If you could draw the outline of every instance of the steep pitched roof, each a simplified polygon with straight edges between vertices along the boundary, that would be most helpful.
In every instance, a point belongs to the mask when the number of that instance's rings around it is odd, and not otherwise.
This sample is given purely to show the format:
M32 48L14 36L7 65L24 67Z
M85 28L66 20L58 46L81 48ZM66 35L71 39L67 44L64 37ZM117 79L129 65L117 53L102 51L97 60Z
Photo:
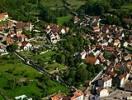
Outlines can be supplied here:
M85 62L91 64L95 64L95 63L97 59L95 56L86 56Z
M71 97L71 100L76 100L76 98L81 96L84 95L82 91L78 90L77 90L73 93L74 95L75 96Z
M62 95L58 94L56 96L55 94L52 98L51 96L51 100L62 100Z

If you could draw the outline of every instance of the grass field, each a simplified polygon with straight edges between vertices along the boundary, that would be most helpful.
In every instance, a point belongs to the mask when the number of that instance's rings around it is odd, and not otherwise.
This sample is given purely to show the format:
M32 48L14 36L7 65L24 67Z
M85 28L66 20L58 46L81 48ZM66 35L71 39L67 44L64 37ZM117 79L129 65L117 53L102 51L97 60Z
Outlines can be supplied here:
M62 0L41 0L41 3L46 7L53 10L57 8L59 8L63 7L63 3Z
M63 4L62 0L41 0L41 3L45 6L51 9L54 9L63 7L64 4ZM85 4L86 1L84 0L67 0L68 3L72 5L71 6L74 8L72 9L77 9L78 8L82 5Z
M42 77L42 74L39 73L35 70L29 66L28 66L24 64L20 61L14 56L13 55L11 56L6 56L0 57L0 92L5 93L3 94L9 98L14 98L16 96L22 95L24 94L30 97L37 96L37 97L41 97L45 95L49 95L55 92L63 91L64 92L68 91L67 88L54 81L53 81L48 78L47 77L46 82L43 78L43 83L39 81L38 77ZM45 88L46 89L43 89L38 86L38 81L40 85L41 84L44 84ZM24 80L22 79L26 79L26 81L22 82L19 80ZM47 93L46 94L43 92L41 91L47 91ZM0 94L0 100L1 100L2 96Z
M57 63L52 60L52 56L56 53L53 51L49 50L48 52L41 54L34 55L33 53L27 51L21 52L21 54L28 58L29 58L38 63L39 65L44 66L45 69L50 73L57 69L60 70L62 70L67 69L65 68L67 67L62 64Z
M81 6L85 4L87 2L84 0L67 0L68 3L71 4L71 7L76 10L77 9Z
M70 16L58 17L57 19L57 23L60 25L62 25L67 22L71 20L72 16L68 15Z

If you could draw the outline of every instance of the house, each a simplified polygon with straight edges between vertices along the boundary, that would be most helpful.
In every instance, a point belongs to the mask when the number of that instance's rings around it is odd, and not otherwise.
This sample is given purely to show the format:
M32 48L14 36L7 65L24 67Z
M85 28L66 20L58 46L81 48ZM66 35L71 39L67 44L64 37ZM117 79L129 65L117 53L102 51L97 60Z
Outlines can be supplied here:
M7 35L6 39L6 43L7 45L11 45L15 42L14 41L10 35Z
M26 41L24 41L18 45L20 46L20 47L25 50L31 50L33 48L32 44Z
M129 77L129 73L125 73L119 76L120 82L120 87L123 88Z
M15 27L16 34L17 33L22 33L23 29L29 31L30 31L34 28L33 27L32 23L28 22L23 22L19 21L21 22L16 22L14 27Z
M63 34L67 33L66 32L66 31L63 27L61 30L62 35Z
M127 97L127 100L132 100L132 96L128 96L130 97Z
M126 54L128 55L124 56L124 59L125 61L132 60L132 54Z
M128 47L128 43L129 44L126 40L123 44L123 45L125 48Z
M56 44L60 39L60 37L57 33L53 34L53 32L50 36L50 39L53 44Z
M59 94L53 96L52 95L51 100L63 100L63 96Z
M87 53L84 49L84 51L80 53L81 57L81 59L85 59L87 54Z
M20 96L15 97L15 100L19 100L19 99L23 100L28 97L26 95L22 95Z
M99 93L100 98L109 96L109 92L108 89L101 89L100 88Z
M22 42L23 49L26 50L31 50L32 48L32 44L28 42L24 41L25 42Z
M32 100L32 98L29 98L25 95L20 95L22 96L17 96L16 95L15 100L26 100L24 99L28 100Z
M104 82L103 88L104 87L105 88L112 87L112 78L109 76L105 76L107 77L103 77L102 79Z
M56 33L60 34L59 33L61 29L60 26L55 24L51 24L50 26L51 32Z
M93 28L93 32L96 32L94 33L99 32L100 32L100 28L98 26L94 26Z
M78 90L77 90L73 93L73 97L72 95L71 100L84 100L84 95L82 91Z
M95 60L97 61L93 64L97 65L100 64L100 60L98 59Z
M69 96L65 96L62 94L58 94L53 96L49 99L52 100L71 100L71 97Z
M13 22L9 20L3 23L0 23L0 33L5 33L3 34L13 31L14 22Z
M26 35L19 33L16 34L19 42L28 41L28 39Z
M121 45L120 41L121 40L117 39L115 41L114 39L114 44L112 44L116 47L120 47Z
M100 79L97 80L93 83L96 88L100 87L103 88L107 88L112 87L112 78L109 76L105 76L107 77L104 77Z
M7 52L6 51L6 47L2 45L0 45L0 54Z
M55 44L59 41L60 41L60 38L59 33L65 34L66 32L67 31L63 28L62 30L58 25L54 24L49 25L47 26L45 32L46 30L47 35L52 43Z
M93 50L93 55L96 57L98 57L101 52L101 50L98 50L94 52Z
M110 32L109 27L109 25L105 25L103 26L102 26L101 30L102 32L107 34L108 33Z
M100 53L98 57L99 61L102 63L104 63L106 60L103 55L103 53Z
M85 62L89 64L95 64L95 63L97 59L95 56L91 55L87 55L85 59Z
M77 24L80 20L81 19L77 16L75 16L74 19L74 24Z
M1 13L0 16L0 21L4 21L8 19L9 18L8 13Z

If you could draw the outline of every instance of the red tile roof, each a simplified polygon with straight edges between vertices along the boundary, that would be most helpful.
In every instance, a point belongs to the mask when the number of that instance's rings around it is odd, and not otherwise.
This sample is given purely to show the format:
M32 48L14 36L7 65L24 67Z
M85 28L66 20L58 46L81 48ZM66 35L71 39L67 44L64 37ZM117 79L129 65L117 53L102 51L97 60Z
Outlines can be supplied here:
M62 95L58 94L59 95L56 95L52 97L51 96L51 100L62 100Z
M23 48L24 47L29 43L27 41L23 41L22 44Z
M77 89L75 93L74 91L74 96L70 98L72 99L70 100L76 100L77 97L84 95L82 91L78 90Z
M1 13L0 16L0 20L2 20L6 17L4 16L9 14L5 13Z
M95 64L95 63L97 59L95 56L86 56L85 62L91 64Z

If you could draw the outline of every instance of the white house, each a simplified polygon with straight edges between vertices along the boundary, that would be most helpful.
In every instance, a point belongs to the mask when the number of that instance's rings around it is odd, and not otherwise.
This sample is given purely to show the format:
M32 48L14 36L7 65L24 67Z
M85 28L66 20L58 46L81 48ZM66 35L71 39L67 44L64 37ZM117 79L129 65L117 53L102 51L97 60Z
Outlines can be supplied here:
M109 76L103 76L103 77L99 79L94 82L94 85L97 91L98 88L107 88L112 87L112 78Z
M32 44L31 43L27 43L24 47L24 50L28 50L32 49Z
M96 65L100 64L100 60L98 59L96 59L95 64Z
M104 81L104 86L103 87L105 88L112 87L112 78L109 79Z
M15 97L15 100L23 100L28 97L26 95L22 95L20 96Z
M121 40L117 39L115 40L113 45L116 47L120 47L121 45L120 41Z
M87 53L84 49L84 51L80 53L81 57L81 59L85 59L87 54Z
M96 32L100 32L100 28L97 26L95 27L93 27L93 31Z
M119 76L120 82L120 87L123 88L128 79L130 74L128 73L124 73L124 74Z
M18 44L21 48L22 46L22 49L26 51L27 50L31 50L33 47L31 43L24 41L22 43Z
M66 32L66 31L63 27L61 30L62 35L63 34L67 33Z
M0 54L5 53L6 53L6 47L5 46L1 46L0 44Z
M126 40L123 45L125 48L128 47L128 42Z
M53 33L50 35L50 39L53 44L57 43L60 39L60 36L57 34L53 34Z
M93 54L95 57L100 56L98 55L102 52L99 50L95 51L97 52L93 52Z
M15 100L32 100L32 98L28 98L26 95L20 95L22 96L17 96L16 95Z
M107 89L104 89L100 90L100 94L99 92L100 97L105 97L109 96L109 91Z

